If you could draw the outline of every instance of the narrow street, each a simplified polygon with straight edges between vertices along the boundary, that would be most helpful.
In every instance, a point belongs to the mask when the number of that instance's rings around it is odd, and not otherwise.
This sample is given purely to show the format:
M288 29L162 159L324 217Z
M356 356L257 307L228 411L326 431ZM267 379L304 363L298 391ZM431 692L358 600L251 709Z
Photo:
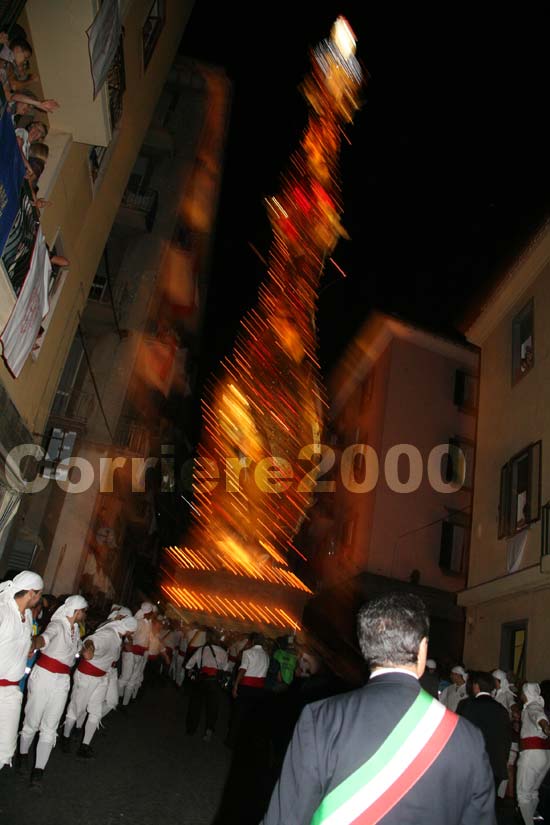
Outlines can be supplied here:
M5 825L25 822L43 825L153 825L210 825L215 816L231 761L231 753L220 740L225 733L225 717L220 719L219 734L208 743L202 741L202 730L192 737L185 736L185 712L187 701L183 692L168 682L147 688L126 714L116 711L106 716L104 728L97 732L93 742L95 757L92 761L76 757L77 739L73 739L73 752L65 755L58 745L53 752L44 775L42 791L29 788L29 778L6 768L0 772L0 821Z

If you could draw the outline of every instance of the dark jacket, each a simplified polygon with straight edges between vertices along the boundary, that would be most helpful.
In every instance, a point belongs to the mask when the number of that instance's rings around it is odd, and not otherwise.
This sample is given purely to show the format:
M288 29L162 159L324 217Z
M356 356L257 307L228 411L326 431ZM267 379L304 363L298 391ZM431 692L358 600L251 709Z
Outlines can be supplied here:
M509 715L505 708L490 696L484 694L477 697L473 697L461 700L456 712L480 729L483 735L487 752L493 773L496 779L503 780L508 778L507 764L512 738L512 730Z
M273 792L263 825L308 825L323 798L352 774L379 749L418 696L420 685L414 677L401 673L387 673L371 679L364 688L305 706L286 754L280 778ZM494 825L494 781L481 732L464 719L459 718L458 723L442 751L419 780L380 821L384 825L416 825L423 822L443 822L447 825Z
M436 673L432 673L426 670L420 680L421 687L432 696L437 699L439 694L438 692L440 680L438 675Z

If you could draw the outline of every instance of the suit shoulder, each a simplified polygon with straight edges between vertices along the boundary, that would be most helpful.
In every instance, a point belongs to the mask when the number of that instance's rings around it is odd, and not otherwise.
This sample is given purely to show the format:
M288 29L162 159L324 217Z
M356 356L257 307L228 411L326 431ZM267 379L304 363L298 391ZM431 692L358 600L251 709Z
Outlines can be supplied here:
M479 728L467 719L458 715L458 721L454 732L449 744L453 744L453 740L457 744L462 744L468 747L479 748L483 751L485 747L483 735Z
M324 719L346 713L352 708L364 701L365 693L365 688L359 688L350 691L309 703L305 705L304 710L311 714L314 719Z

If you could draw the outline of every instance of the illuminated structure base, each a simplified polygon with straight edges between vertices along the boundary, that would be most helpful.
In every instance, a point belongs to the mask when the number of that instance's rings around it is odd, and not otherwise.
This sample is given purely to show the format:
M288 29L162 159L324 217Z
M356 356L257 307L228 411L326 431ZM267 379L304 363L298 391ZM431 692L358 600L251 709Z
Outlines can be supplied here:
M162 594L176 613L188 623L193 622L214 626L223 625L226 629L247 631L258 630L269 635L279 635L285 632L294 632L300 629L300 620L306 600L312 592L289 571L281 568L268 568L263 575L253 578L243 572L233 572L216 566L208 555L187 548L171 547L164 550Z

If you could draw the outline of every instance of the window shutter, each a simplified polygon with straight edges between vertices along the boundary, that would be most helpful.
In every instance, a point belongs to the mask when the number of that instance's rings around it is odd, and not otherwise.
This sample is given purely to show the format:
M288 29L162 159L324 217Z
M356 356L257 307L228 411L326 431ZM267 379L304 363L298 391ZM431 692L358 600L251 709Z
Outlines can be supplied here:
M529 487L526 518L529 523L540 519L541 503L541 442L539 441L529 447Z
M454 401L454 404L459 407L462 407L464 404L465 388L466 374L462 371L457 369L455 373Z
M442 529L440 550L439 565L442 569L447 570L452 569L452 561L453 541L454 525L448 521L442 521Z
M510 508L510 493L511 473L510 464L505 464L501 470L500 493L499 502L498 525L498 539L503 538L509 534Z

